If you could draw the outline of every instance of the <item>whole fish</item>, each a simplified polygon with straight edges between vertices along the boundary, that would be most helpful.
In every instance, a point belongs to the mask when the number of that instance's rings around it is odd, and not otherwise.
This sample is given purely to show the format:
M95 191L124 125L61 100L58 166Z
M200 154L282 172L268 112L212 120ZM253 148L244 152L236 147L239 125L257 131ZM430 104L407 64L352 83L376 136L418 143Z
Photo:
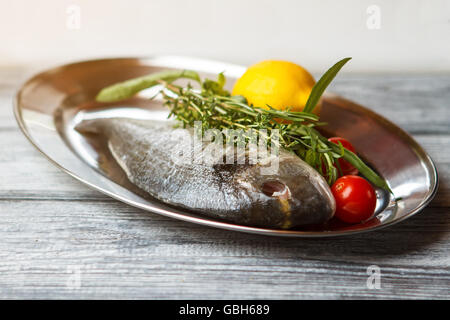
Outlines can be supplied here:
M230 221L244 225L287 229L302 225L326 223L335 213L335 200L324 178L310 166L296 155L281 149L278 155L278 170L270 174L261 175L261 167L267 166L267 159L259 159L255 164L223 164L215 162L187 161L178 161L176 156L189 155L196 159L201 157L206 148L195 151L191 146L193 129L174 128L174 123L167 121L138 120L123 118L102 118L82 121L76 128L79 132L101 134L106 138L110 152L132 183L152 196L167 204L192 210L205 215Z

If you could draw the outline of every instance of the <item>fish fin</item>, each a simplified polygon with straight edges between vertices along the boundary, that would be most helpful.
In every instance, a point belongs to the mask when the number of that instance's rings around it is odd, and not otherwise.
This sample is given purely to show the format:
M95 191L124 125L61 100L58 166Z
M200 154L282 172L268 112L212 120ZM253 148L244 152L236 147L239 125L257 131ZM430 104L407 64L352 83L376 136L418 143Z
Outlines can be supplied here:
M75 126L75 130L81 133L91 133L98 134L102 132L102 121L97 119L93 119L95 120L85 120L81 122Z

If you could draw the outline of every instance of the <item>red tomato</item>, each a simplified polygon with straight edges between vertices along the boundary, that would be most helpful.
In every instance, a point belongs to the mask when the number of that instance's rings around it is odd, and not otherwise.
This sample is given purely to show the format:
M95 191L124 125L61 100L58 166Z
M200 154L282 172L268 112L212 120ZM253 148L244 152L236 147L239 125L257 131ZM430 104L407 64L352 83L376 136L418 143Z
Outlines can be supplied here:
M348 223L358 223L368 219L373 215L376 205L376 194L374 189L368 181L361 177L353 175L348 175L340 178L330 187L336 201L336 217L341 220Z
M340 167L342 171L342 175L356 175L358 174L358 170L352 165L347 161L342 158L339 158L338 160ZM327 140L331 142L339 145L339 141L341 143L344 148L354 153L355 153L355 150L351 143L347 140L341 137L332 137Z

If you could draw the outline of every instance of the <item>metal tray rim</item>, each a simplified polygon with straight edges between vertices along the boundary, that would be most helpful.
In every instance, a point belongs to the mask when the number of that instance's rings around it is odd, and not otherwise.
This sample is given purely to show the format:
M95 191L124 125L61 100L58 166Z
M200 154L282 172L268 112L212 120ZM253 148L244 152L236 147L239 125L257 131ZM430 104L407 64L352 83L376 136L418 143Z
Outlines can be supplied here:
M413 142L415 150L420 152L423 157L428 161L431 168L432 177L430 190L419 205L404 216L371 228L358 230L342 231L325 231L321 232L290 230L269 229L253 227L218 221L213 219L192 217L162 209L156 208L149 209L135 202L123 197L117 195L87 181L75 173L65 168L43 151L34 140L30 134L21 116L20 103L20 96L22 92L22 88L27 84L43 73L55 71L59 69L83 63L92 63L111 60L133 60L146 61L161 58L166 58L175 57L185 59L191 59L213 63L217 61L179 56L155 55L157 56L133 57L123 57L99 59L94 59L78 61L47 69L37 73L25 80L15 92L13 100L13 109L14 115L20 129L29 142L46 158L54 165L61 170L89 187L115 199L140 209L152 212L168 217L197 224L229 230L262 235L305 238L318 238L344 236L354 235L382 229L391 226L415 215L425 208L433 199L437 193L439 182L438 172L435 163L425 150L415 140L411 135L382 116L371 110L339 96L327 93L345 101L351 105L361 108L372 116L395 126L398 131L406 138ZM240 66L230 64L230 66L236 67Z

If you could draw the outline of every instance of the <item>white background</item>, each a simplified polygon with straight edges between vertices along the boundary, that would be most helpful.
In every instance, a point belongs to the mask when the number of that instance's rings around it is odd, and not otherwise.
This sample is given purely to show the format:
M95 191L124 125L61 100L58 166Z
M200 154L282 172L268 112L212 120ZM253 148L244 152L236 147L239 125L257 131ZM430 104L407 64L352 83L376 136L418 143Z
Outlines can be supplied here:
M108 0L46 0L41 1L21 0L0 0L0 66L46 62L59 63L97 57L166 54L186 55L214 59L243 64L249 64L265 59L286 59L299 63L314 72L320 72L342 57L352 56L353 60L343 72L441 72L450 71L450 0L406 0L390 1L342 0L338 1L252 0ZM377 5L380 10L380 29L369 29L367 23L371 16L367 11L370 5ZM79 29L73 27L73 12L68 9L75 4L80 10Z

